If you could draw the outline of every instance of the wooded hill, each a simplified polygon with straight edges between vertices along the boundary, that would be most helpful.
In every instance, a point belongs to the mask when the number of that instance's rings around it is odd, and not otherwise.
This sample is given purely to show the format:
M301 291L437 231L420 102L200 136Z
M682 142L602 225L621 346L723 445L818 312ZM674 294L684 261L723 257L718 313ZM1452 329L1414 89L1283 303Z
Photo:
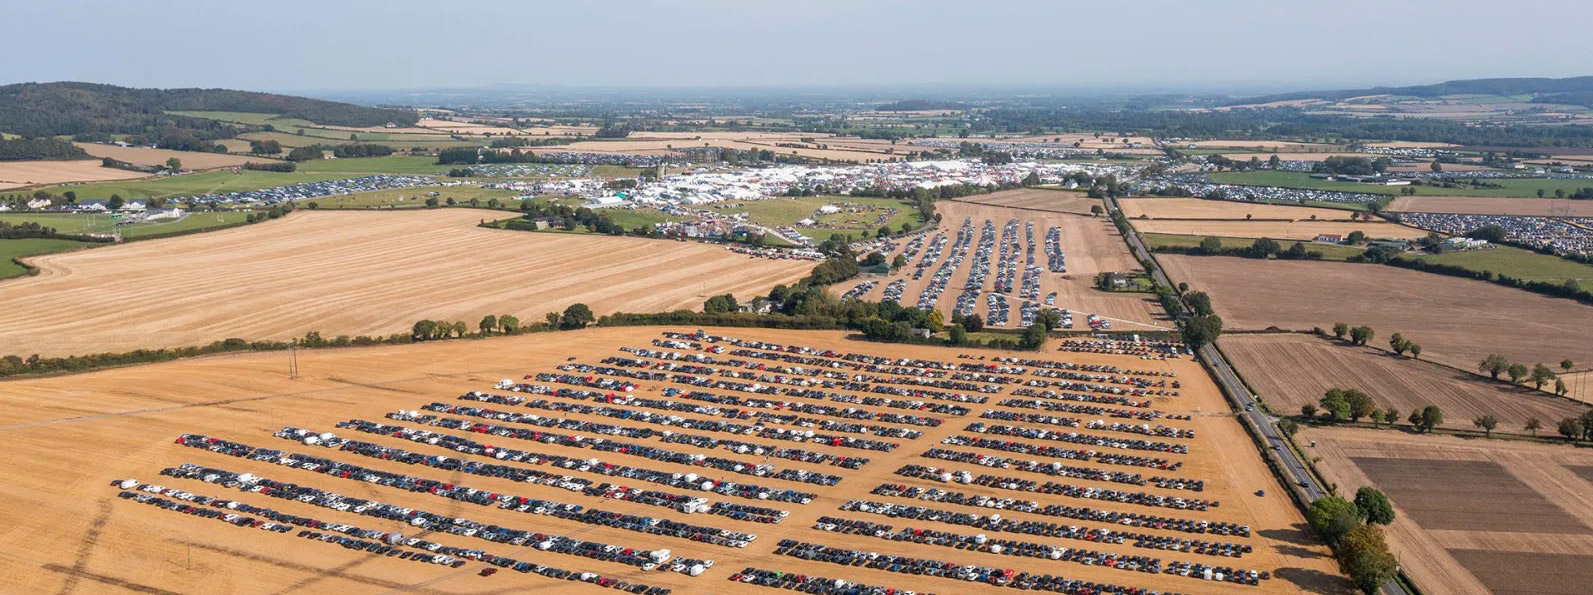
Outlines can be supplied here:
M1531 101L1541 103L1560 103L1593 106L1593 76L1558 78L1496 78L1449 81L1435 84L1398 87L1381 87L1347 90L1300 92L1241 98L1230 101L1226 105L1244 105L1308 99L1338 100L1371 95L1388 95L1433 98L1444 96L1473 94L1486 95L1515 95L1530 94L1538 96Z
M27 137L67 135L120 134L154 135L165 129L183 129L200 138L221 138L224 133L232 132L232 127L212 120L167 114L168 111L225 111L280 114L288 118L299 118L327 125L365 127L394 123L410 126L418 121L418 114L409 110L386 109L283 95L221 89L137 89L81 82L56 82L52 83L24 83L0 86L0 127L3 131Z
M0 161L31 160L57 160L86 159L91 158L85 151L68 141L50 138L43 139L0 139Z

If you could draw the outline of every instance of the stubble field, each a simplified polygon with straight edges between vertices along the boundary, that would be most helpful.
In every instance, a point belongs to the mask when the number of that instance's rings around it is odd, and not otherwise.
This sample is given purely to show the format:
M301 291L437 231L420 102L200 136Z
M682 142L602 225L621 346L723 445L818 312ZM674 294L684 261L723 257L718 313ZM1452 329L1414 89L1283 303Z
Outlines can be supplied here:
M910 414L946 423L933 428L870 417L859 422L923 431L923 436L882 438L899 446L886 452L754 436L734 437L826 456L870 458L858 469L772 458L773 469L809 470L841 477L834 487L660 460L643 454L590 448L598 438L678 450L684 446L661 441L660 427L637 417L616 418L589 411L554 413L527 406L460 400L467 390L545 400L540 403L603 406L606 399L493 390L494 381L622 356L621 347L650 348L667 328L641 326L434 344L300 352L298 379L287 378L285 353L237 355L127 368L59 378L0 382L9 406L0 415L8 446L0 455L8 474L0 493L10 505L0 510L9 538L28 545L0 557L0 570L18 592L91 592L117 588L152 593L238 591L485 593L510 591L589 592L593 587L504 569L489 578L477 575L486 564L468 560L458 568L416 562L296 537L303 530L337 534L332 529L294 526L286 535L240 527L120 498L112 481L127 479L273 509L277 512L486 551L489 555L674 589L674 594L766 591L726 580L745 566L930 592L996 591L967 581L801 559L773 552L781 539L1163 590L1231 595L1266 593L1348 593L1349 588L1231 417L1219 393L1194 361L1154 363L1127 356L1046 353L1029 357L1177 373L1183 395L1154 397L1139 411L1194 415L1189 419L1158 419L1155 423L1195 432L1190 438L1155 438L1188 444L1189 454L1143 453L1184 463L1178 470L1123 467L1093 460L1069 462L1085 468L1205 480L1202 493L980 466L919 456L935 447L999 456L1012 454L937 443L964 430L986 406L964 413L856 404L869 415ZM1003 510L1001 517L1172 539L1199 539L1253 546L1238 559L1075 538L1037 536L839 509L850 498L989 516L993 509L868 492L882 483L960 491L979 496L1026 499L1091 510L1250 525L1253 537L1199 534ZM469 536L327 507L327 502L285 499L188 478L160 476L161 470L184 462L510 529L640 549L669 548L674 556L716 561L699 577L491 541L480 532ZM815 530L820 516L1043 544L1078 551L1267 570L1275 577L1254 587L1063 560L1025 559L966 549ZM594 485L606 482L790 512L778 525L682 511L632 500L497 477L477 466L490 462ZM1221 502L1200 511L901 477L893 472L909 464ZM501 494L527 497L756 535L744 549L491 505ZM954 350L851 342L838 332L709 329L733 337L955 363ZM488 442L504 452L536 452L542 461L494 458L391 435L333 427L352 418ZM670 484L668 473L700 473L703 479L813 493L809 503L745 497ZM384 418L386 414L434 403L501 410L489 421L464 411L441 412L441 418L466 418L463 428ZM666 473L656 483L546 463L549 457L601 458L605 463ZM391 472L480 491L472 500L361 479ZM184 432L282 452L248 459L174 443ZM634 391L598 390L670 403L701 404L663 389L695 390L672 379L633 380ZM287 425L366 443L358 448L325 448L272 436ZM363 467L358 476L278 464L283 456ZM536 431L537 426L501 417L509 412L544 415L546 441L510 437L509 430ZM467 466L441 468L380 454L398 448L436 461L459 460ZM759 458L728 447L685 450L754 465ZM723 422L722 414L675 410L675 423ZM649 430L650 436L597 435L593 423ZM714 369L747 368L684 344L662 350L715 357ZM588 376L524 382L566 389ZM686 432L724 441L732 436L700 427ZM892 387L910 378L886 374L870 381ZM583 436L586 446L550 438L555 435ZM1092 430L1133 440L1139 434ZM713 392L746 396L721 386Z
M1423 357L1464 369L1473 369L1484 356L1497 352L1516 362L1554 364L1566 358L1579 362L1593 360L1593 318L1588 307L1570 300L1552 298L1485 282L1368 264L1261 260L1237 258L1159 255L1158 259L1174 282L1188 282L1192 289L1207 292L1227 328L1259 330L1274 326L1287 330L1330 329L1336 322L1371 326L1376 333L1372 343L1382 347L1396 331L1424 346Z
M0 354L63 355L202 344L221 338L284 339L315 330L326 336L404 332L418 319L462 320L473 326L483 315L512 313L529 322L580 301L600 315L617 311L644 312L699 307L707 295L732 292L745 298L806 275L812 262L750 259L715 246L636 239L502 231L475 227L477 221L494 213L463 208L413 212L300 212L282 220L205 234L121 245L31 259L40 275L4 282L8 305L0 315Z
M109 157L117 160L144 166L164 167L169 159L176 158L181 161L183 169L196 170L241 166L246 163L271 163L279 161L269 158L191 151L180 151L142 147L129 147L92 143L74 143L90 155L101 158Z
M1219 345L1244 376L1251 388L1259 393L1274 410L1287 414L1297 413L1302 405L1317 403L1329 388L1358 389L1373 397L1380 409L1393 407L1403 414L1434 404L1445 412L1445 427L1473 430L1472 420L1490 414L1501 420L1497 432L1526 433L1523 426L1529 418L1536 418L1550 428L1560 418L1580 416L1588 407L1538 391L1514 388L1428 362L1396 357L1389 353L1299 334L1249 334L1224 336Z
M149 174L122 169L103 167L99 160L71 160L67 161L16 161L0 162L0 189L8 189L34 185L133 179L145 177Z

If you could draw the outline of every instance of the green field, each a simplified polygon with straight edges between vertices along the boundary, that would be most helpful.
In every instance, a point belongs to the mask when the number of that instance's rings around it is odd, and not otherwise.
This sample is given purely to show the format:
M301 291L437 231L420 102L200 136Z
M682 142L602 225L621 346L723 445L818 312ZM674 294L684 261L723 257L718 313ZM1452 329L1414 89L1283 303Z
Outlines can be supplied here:
M298 163L296 173L328 173L349 174L355 177L374 174L445 175L450 167L436 164L436 158L430 157L393 155L395 156L313 160Z
M15 277L26 274L27 270L13 261L14 258L34 256L91 247L100 244L70 240L29 238L31 239L0 239L0 279Z
M1196 248L1206 236L1148 233L1141 233L1140 237L1148 248L1153 249L1162 247ZM1305 242L1308 251L1323 252L1323 260L1340 261L1361 254L1365 250L1359 247L1311 242ZM1256 239L1249 238L1219 237L1224 248L1228 248L1250 246ZM1294 244L1290 241L1280 239L1278 243L1286 249Z
M344 179L358 176L328 173L284 173L249 171L234 173L219 170L193 174L125 181L53 186L42 189L56 195L72 190L80 200L108 199L115 193L126 199L141 198L167 198L217 193L236 192L281 186L304 182Z
M466 202L473 198L479 199L483 206L488 199L497 198L505 203L519 204L518 192L496 189L486 189L474 186L457 186L455 187L425 187L403 188L315 198L301 203L315 202L321 208L411 208L424 207L429 194L436 191L439 203L445 203L448 198L453 198L457 202Z
M1392 195L1399 195L1405 186L1387 186L1346 182L1332 182L1310 178L1308 172L1268 171L1226 172L1210 174L1211 179L1217 183L1260 186L1269 186ZM1504 188L1446 188L1431 186L1409 186L1415 189L1417 195L1442 196L1528 197L1535 197L1538 189L1544 189L1551 197L1556 189L1562 189L1569 193L1581 187L1593 187L1593 181L1572 179L1524 178L1520 179L1497 179L1483 181L1500 184Z
M248 211L220 211L216 212L193 212L181 219L119 225L106 214L70 214L58 213L10 214L0 215L0 221L11 223L34 222L51 227L64 234L101 234L119 230L124 239L138 239L231 225L243 222L248 215Z
M1456 252L1419 256L1420 260L1440 264L1454 265L1477 271L1491 271L1496 274L1531 280L1562 281L1573 278L1585 286L1593 283L1593 266L1579 263L1558 257L1509 246L1497 246L1491 249Z
M837 233L850 236L857 240L862 230L868 230L871 237L880 227L872 224L878 212L850 214L844 213L830 215L814 216L815 212L821 205L847 203L873 206L877 209L893 208L897 210L887 224L896 232L905 223L916 226L920 223L916 209L909 203L900 200L886 198L839 196L818 196L789 198L784 197L740 202L742 206L710 209L726 215L745 213L752 222L771 227L793 226L797 221L812 217L819 223L814 227L797 227L800 233L816 240L824 240ZM864 224L848 223L848 219L864 221Z

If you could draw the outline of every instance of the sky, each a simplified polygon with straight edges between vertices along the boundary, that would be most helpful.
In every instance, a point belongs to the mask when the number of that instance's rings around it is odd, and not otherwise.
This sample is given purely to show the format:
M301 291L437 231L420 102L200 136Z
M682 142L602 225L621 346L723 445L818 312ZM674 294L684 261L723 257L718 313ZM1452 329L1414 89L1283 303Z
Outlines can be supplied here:
M76 80L142 87L218 87L270 91L466 88L505 84L650 87L882 87L911 85L1016 86L1082 90L1259 92L1429 83L1455 79L1510 76L1564 77L1593 74L1593 53L1585 46L1593 3L1586 0L1334 0L1097 0L1091 1L943 0L659 0L485 1L471 0L275 0L271 2L126 0L0 0L0 22L6 22L7 59L0 62L0 83Z

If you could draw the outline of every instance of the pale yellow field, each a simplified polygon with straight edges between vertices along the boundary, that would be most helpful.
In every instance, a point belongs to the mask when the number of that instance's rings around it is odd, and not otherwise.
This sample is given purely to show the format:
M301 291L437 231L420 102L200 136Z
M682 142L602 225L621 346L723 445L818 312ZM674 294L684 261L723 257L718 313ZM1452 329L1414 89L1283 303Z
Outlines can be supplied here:
M99 159L55 161L18 161L0 162L0 188L12 188L35 185L131 179L144 177L149 174L121 169L103 167Z
M415 345L298 352L299 378L286 375L287 353L212 357L54 378L0 382L0 432L6 439L0 530L13 546L0 555L0 571L10 592L21 593L284 593L598 593L598 587L505 570L489 577L478 576L485 563L470 561L459 569L407 561L295 537L240 527L118 498L112 480L132 479L316 519L412 536L547 566L673 588L675 595L777 592L726 580L747 566L937 593L993 593L999 590L951 579L808 561L772 553L781 539L1055 575L1170 592L1223 595L1348 594L1351 589L1260 457L1199 364L1187 359L1151 363L1131 356L1024 352L1023 357L1123 367L1177 373L1179 397L1154 397L1148 410L1193 416L1155 422L1195 432L1186 455L1155 453L1184 465L1175 472L1070 460L1085 468L1204 480L1202 493L974 466L918 456L966 427L986 406L973 406L967 415L910 412L946 422L885 452L739 436L734 438L870 460L861 470L769 458L775 469L805 469L842 476L835 487L743 476L644 457L383 419L385 413L441 402L531 413L532 408L457 401L462 392L491 389L498 379L552 371L568 359L587 364L624 354L618 347L645 347L664 330L691 332L691 327L630 327ZM984 532L973 527L837 510L849 498L866 498L981 515L996 512L986 508L866 494L884 481L1103 510L1250 525L1252 537L1204 535L1000 510L1004 517L1166 537L1238 543L1254 549L1238 559L1135 547L1133 538L1118 544L1001 532L990 537L1105 552L1270 571L1275 578L1252 586L967 550L814 530L815 519L828 516L971 535ZM643 549L669 548L676 556L716 561L698 578L437 531L420 531L403 523L188 479L159 476L160 470L187 462L494 525ZM756 534L746 548L728 547L500 508L174 444L183 432L501 493ZM767 524L678 511L547 486L375 458L276 439L271 432L288 425L420 454L546 471L596 483L606 482L790 512L782 523ZM809 504L755 500L528 462L500 461L388 436L334 428L336 423L357 418L488 441L495 446L606 462L815 493ZM950 485L892 475L904 464L923 464L1101 489L1129 489L1161 496L1216 500L1221 506L1191 511L971 485ZM729 336L884 356L956 362L959 350L850 341L837 331L707 329ZM661 391L692 387L665 380L638 381L634 394L681 403L697 403ZM549 432L683 449L652 437L601 436L583 427ZM562 419L658 430L662 426L571 412ZM759 459L723 448L701 452L755 465ZM708 413L680 412L677 419L722 420ZM902 413L902 409L857 405L869 414ZM706 438L733 438L711 430L693 430ZM1120 439L1139 435L1093 430Z
M1139 223L1139 217L1147 215L1152 219L1244 219L1247 215L1257 219L1311 220L1314 216L1316 221L1350 221L1350 212L1345 210L1311 207L1293 206L1191 198L1156 198L1147 197L1118 199L1124 215Z
M145 166L164 166L169 158L176 158L180 160L184 169L195 170L240 166L246 163L271 163L279 160L260 157L249 157L229 154L188 151L179 151L141 147L127 147L90 143L73 143L95 157L108 157L122 161Z
M1312 221L1248 221L1137 219L1131 222L1140 232L1187 235L1304 240L1310 240L1321 234L1333 234L1346 235L1354 231L1362 231L1370 238L1418 238L1426 236L1428 232L1417 228L1386 222Z
M530 323L576 302L587 303L597 314L699 308L708 295L730 292L748 298L806 275L814 262L750 259L716 246L640 239L493 230L475 227L479 219L503 215L466 208L408 212L300 212L282 220L205 234L134 243L30 259L41 274L0 283L8 306L0 310L0 353L62 355L203 344L220 338L286 339L315 329L325 336L402 333L419 319L462 320L473 327L484 315L510 313Z
M1174 143L1182 145L1192 144L1201 148L1241 148L1286 150L1292 152L1337 151L1343 148L1339 145L1270 140L1235 140L1220 139L1198 141L1191 143Z
M1323 161L1330 157L1352 157L1369 158L1369 154L1348 152L1325 152L1295 152L1261 153L1250 152L1225 154L1224 156L1235 160L1247 161L1254 156L1264 162L1269 160L1271 156L1275 155L1282 161Z

